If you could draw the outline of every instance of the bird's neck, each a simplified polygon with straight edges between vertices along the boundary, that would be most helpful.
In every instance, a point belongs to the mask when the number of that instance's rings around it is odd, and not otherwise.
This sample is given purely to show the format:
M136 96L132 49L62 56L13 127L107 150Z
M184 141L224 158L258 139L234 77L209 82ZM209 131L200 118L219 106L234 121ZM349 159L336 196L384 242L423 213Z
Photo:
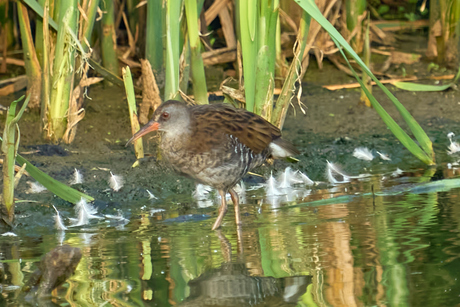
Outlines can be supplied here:
M184 116L181 120L177 122L177 124L172 127L169 127L168 130L164 131L163 130L163 134L162 139L163 139L168 142L178 143L179 144L184 143L191 138L193 134L191 122L190 118L186 116Z

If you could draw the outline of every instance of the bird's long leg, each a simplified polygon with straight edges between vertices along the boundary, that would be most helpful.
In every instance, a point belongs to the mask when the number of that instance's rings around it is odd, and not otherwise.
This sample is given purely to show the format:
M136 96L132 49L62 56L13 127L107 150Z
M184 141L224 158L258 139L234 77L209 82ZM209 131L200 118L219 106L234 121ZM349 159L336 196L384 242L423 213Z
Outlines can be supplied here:
M238 194L233 190L235 189L230 189L229 192L231 196L234 206L235 214L235 218L237 230L237 238L239 254L243 254L243 245L242 228L242 224L240 215L239 198Z
M225 215L227 211L226 194L226 192L222 190L220 190L218 191L221 197L221 205L219 209L219 213L217 218L214 224L213 225L212 230L215 230L220 227L220 226Z
M225 262L229 263L231 262L232 254L232 246L229 240L222 234L222 230L217 228L216 233L221 245L222 254Z
M242 225L240 215L239 201L239 197L237 193L232 189L230 189L229 192L231 196L234 205L235 215L235 219L237 227Z

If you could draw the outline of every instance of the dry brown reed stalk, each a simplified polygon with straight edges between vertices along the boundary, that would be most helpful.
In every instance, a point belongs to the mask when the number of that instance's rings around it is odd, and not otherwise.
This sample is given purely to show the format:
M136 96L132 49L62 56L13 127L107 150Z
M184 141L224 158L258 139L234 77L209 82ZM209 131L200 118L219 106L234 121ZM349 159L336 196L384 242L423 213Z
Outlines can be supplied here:
M98 83L104 80L104 78L96 77L88 78L86 72L89 68L89 66L86 62L85 67L85 72L83 72L83 76L78 85L74 88L69 105L69 109L67 119L67 128L64 134L63 139L65 143L70 144L74 139L76 135L77 123L83 119L85 115L85 111L82 107L83 100L86 95L86 88L91 85Z
M42 75L40 66L35 49L31 30L28 10L25 4L20 1L17 2L18 10L18 17L20 28L24 52L24 58L26 70L28 78L28 95L30 95L30 99L29 108L40 108L41 88L41 75Z
M152 68L149 61L141 59L142 73L142 83L143 87L142 94L142 101L139 106L139 122L142 124L146 124L148 121L148 117L150 109L154 112L156 109L162 102L159 89L154 76Z

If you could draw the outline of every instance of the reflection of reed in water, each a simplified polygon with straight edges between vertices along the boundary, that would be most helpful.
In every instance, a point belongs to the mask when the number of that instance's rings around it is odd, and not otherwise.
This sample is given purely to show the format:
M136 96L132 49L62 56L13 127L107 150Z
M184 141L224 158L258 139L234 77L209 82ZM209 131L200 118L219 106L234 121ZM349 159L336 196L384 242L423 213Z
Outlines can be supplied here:
M188 298L178 306L236 306L240 307L245 306L295 306L298 302L299 297L306 293L307 285L311 283L312 276L294 276L282 278L251 276L246 264L240 259L244 256L240 245L239 252L239 261L223 263L219 268L209 270L195 279L189 282L190 290L190 294ZM231 261L231 246L227 239L222 235L220 231L215 232L220 239L225 261Z

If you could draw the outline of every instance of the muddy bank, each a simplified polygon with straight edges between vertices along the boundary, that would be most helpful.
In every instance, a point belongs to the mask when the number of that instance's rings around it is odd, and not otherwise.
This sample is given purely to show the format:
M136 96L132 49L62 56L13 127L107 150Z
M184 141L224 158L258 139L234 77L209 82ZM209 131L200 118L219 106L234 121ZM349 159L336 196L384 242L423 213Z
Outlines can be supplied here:
M59 150L51 150L52 155L43 154L44 148L37 148L36 145L45 144L40 135L38 114L27 111L20 123L21 135L20 153L41 169L61 181L70 183L75 167L84 174L85 182L75 187L100 200L119 204L126 202L143 204L148 200L148 190L161 199L170 199L170 204L184 204L193 206L193 201L180 195L189 195L194 186L192 181L175 175L163 162L157 160L157 146L154 134L144 142L146 157L141 162L141 167L132 168L135 158L132 147L124 147L131 135L124 90L116 87L106 88L100 85L91 88L89 95L92 99L85 102L86 117L79 123L75 140L71 145L61 144ZM267 175L272 171L282 169L289 165L306 173L314 180L324 180L324 172L326 160L342 164L345 170L355 174L365 169L369 172L382 172L400 167L404 169L424 167L422 163L412 156L394 137L373 109L358 105L360 90L343 90L331 92L322 88L320 84L308 81L304 83L302 101L306 107L306 115L302 114L294 99L283 132L300 150L299 163L293 164L283 161L275 161L273 166L266 165L257 170L258 174ZM446 153L448 142L447 133L452 131L459 134L460 94L453 90L441 93L415 93L396 90L390 86L390 88L427 132L434 144L438 162L453 161ZM363 146L389 154L393 160L386 162L376 159L370 163L355 159L351 156L354 147ZM46 202L58 201L50 193L36 194L27 194L29 178L24 178L19 185L17 195L18 199L31 199ZM109 171L124 177L126 185L118 192L113 192L108 185ZM380 91L375 90L374 94L399 124L403 123L396 110ZM0 103L6 105L15 97L5 97ZM248 181L255 182L262 180L252 176ZM5 113L1 117L1 129L3 129Z

